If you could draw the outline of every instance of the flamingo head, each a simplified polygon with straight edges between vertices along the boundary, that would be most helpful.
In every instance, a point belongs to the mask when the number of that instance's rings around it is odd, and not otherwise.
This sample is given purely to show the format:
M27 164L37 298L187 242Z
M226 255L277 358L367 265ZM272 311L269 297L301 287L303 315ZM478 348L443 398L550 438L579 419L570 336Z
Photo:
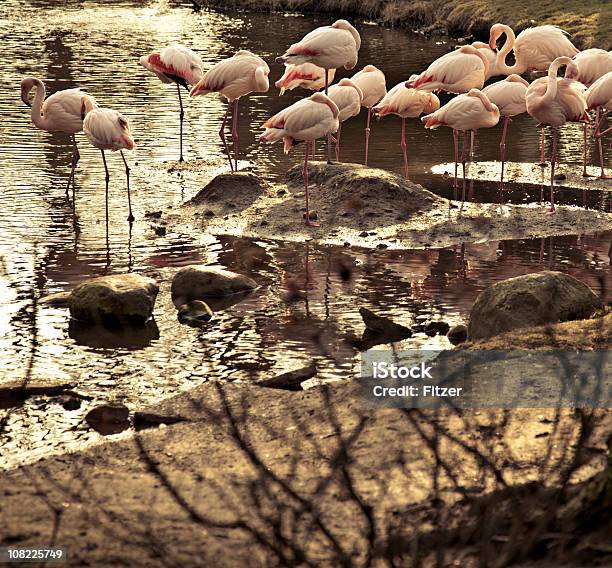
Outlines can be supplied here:
M344 78L339 81L338 86L340 86L351 87L355 89L358 94L360 98L360 102L364 97L363 92L360 87L351 80L347 78Z
M308 98L312 101L321 104L326 104L330 109L334 118L337 118L339 114L339 110L336 104L328 96L321 92L316 92Z
M579 80L580 76L579 68L573 60L567 63L564 77L568 79Z
M427 93L428 99L425 107L423 112L429 114L433 113L439 109L441 105L439 98L433 93Z
M489 47L493 50L497 50L497 40L506 32L505 28L507 27L500 23L496 23L490 28Z
M350 32L355 42L357 50L359 50L361 46L361 38L359 33L347 20L341 19L333 23L331 27L338 29L342 29Z
M37 79L32 77L28 77L21 81L21 99L23 103L29 107L33 106L32 105L29 100L29 94L34 87L39 85L37 84L43 84Z
M87 114L96 107L94 101L88 96L83 96L81 99L81 119L84 120Z

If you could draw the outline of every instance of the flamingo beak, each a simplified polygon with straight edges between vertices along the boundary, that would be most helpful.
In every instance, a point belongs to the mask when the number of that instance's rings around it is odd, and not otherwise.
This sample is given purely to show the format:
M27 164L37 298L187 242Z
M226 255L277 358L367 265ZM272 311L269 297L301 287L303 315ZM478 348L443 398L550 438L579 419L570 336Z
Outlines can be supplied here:
M28 94L29 94L27 90L22 88L21 93L21 99L24 104L29 107L33 106L32 105L29 100L28 98Z
M497 48L497 38L496 38L493 36L491 36L489 42L489 46L491 50L495 51Z
M200 83L198 83L192 88L189 94L190 97L194 97L198 95L203 89L200 85Z

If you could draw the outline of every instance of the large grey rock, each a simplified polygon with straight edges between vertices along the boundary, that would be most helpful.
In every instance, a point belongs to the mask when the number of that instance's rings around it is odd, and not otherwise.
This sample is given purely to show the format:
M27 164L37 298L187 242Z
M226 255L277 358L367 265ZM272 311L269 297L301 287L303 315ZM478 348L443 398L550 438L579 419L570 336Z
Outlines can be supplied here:
M471 310L469 326L469 338L472 340L488 338L513 329L588 318L601 306L601 301L587 285L568 275L559 272L547 271L504 280L497 283L483 291L477 298Z
M205 266L194 265L181 268L173 278L171 290L174 303L179 306L192 301L213 297L221 297L251 291L257 288L257 283L249 277L226 270Z
M140 325L144 324L152 315L159 288L155 280L136 274L123 274L100 277L88 280L81 283L74 288L69 299L69 308L72 317L77 320L106 325L117 325L121 324Z

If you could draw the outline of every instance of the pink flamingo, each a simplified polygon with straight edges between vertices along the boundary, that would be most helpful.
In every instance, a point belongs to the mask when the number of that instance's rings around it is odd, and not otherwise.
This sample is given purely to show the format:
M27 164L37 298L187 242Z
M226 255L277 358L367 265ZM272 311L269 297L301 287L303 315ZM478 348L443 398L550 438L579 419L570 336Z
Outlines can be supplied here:
M453 99L434 113L425 116L421 119L426 128L434 129L440 126L447 126L453 129L455 148L455 163L457 163L458 141L458 131L464 132L461 160L463 167L463 187L462 200L465 200L466 179L465 170L466 136L466 132L471 132L481 128L487 128L495 126L500 120L500 110L479 89L471 89L467 94L463 94Z
M108 202L108 186L110 178L104 151L108 150L115 151L119 150L125 166L127 185L128 203L129 213L128 220L131 224L134 220L131 205L129 174L130 170L122 150L125 149L132 150L135 145L127 118L115 110L98 107L89 97L83 97L81 111L83 118L83 130L86 137L93 146L101 150L105 171L106 193L105 197L106 209L106 221L108 226L109 215Z
M577 76L578 70L571 58L564 56L556 58L550 66L547 77L542 77L531 83L526 92L526 104L527 112L542 125L551 126L553 135L553 142L551 164L551 180L550 185L551 203L550 212L555 212L554 195L554 175L557 156L557 148L559 128L569 121L578 121L588 119L587 110L587 105L584 93L585 87L580 83L570 78L557 78L557 70L564 65L570 67L570 75Z
M335 103L339 110L339 126L336 137L336 161L340 161L340 142L342 123L350 118L359 114L361 109L362 101L364 96L362 91L352 80L344 78L337 84L330 87L328 94L329 98Z
M596 109L596 119L594 135L598 142L598 146L601 172L600 179L610 179L611 176L605 175L602 142L601 137L611 131L612 127L602 131L606 116L612 109L612 71L605 74L594 82L588 89L585 94L587 105L590 110ZM603 108L605 110L600 113Z
M419 116L423 113L430 113L434 112L440 108L440 102L438 98L435 94L406 87L406 83L403 81L390 90L385 96L371 111L380 118L390 114L394 114L402 118L402 132L401 143L405 177L408 178L408 163L406 149L407 147L405 138L406 126L406 118L415 118ZM410 78L416 78L416 75Z
M436 60L414 80L410 80L405 83L407 87L431 92L440 90L458 94L465 93L473 89L481 89L487 76L489 65L487 58L482 51L470 45L466 45L444 55Z
M51 95L45 100L46 91L44 83L36 78L30 77L21 80L21 99L26 105L31 107L31 119L36 128L50 132L62 132L70 134L73 148L72 155L71 170L66 188L66 196L72 182L73 190L73 204L74 202L74 180L75 170L80 157L76 141L75 134L83 129L83 121L81 113L81 105L84 98L88 99L93 107L97 106L94 98L77 88L62 90ZM36 91L33 102L29 103L29 94L34 87Z
M297 65L289 64L285 64L286 69L282 77L275 83L275 87L280 89L281 96L288 90L292 90L299 87L313 91L317 91L325 86L325 70L309 62ZM329 81L332 81L335 75L335 69L329 69Z
M343 67L348 70L352 69L356 66L358 59L358 52L361 46L361 39L359 33L347 20L339 19L330 26L325 26L314 29L305 36L299 42L292 45L288 48L284 55L276 59L276 63L285 63L298 64L309 62L325 69L325 94L328 94L329 82L329 70ZM328 137L328 163L331 163L331 132Z
M240 50L232 57L219 62L212 67L192 89L190 93L191 97L212 92L218 92L226 98L228 103L219 134L228 157L231 171L238 171L238 157L239 151L238 142L238 102L240 98L254 92L267 92L269 88L269 67L262 58L246 50ZM232 102L233 104L233 112L232 135L235 164L234 168L229 148L226 141L224 131Z
M526 103L525 96L529 83L519 75L511 74L506 79L492 84L481 90L493 104L497 106L504 120L500 148L501 171L500 190L504 190L505 143L508 124L512 117L526 112Z
M502 74L497 67L496 58L497 60L497 52L490 48L489 44L484 42L478 41L474 41L471 45L475 48L479 50L486 58L488 62L489 66L487 72L485 76L485 81L491 78Z
M367 65L360 71L352 76L351 80L360 88L363 94L363 98L360 105L368 109L368 113L365 134L365 160L364 164L368 166L368 157L370 129L372 108L382 100L387 93L386 86L386 79L384 73L373 65Z
M578 75L574 78L589 88L597 80L608 72L612 71L612 53L606 51L601 49L591 48L578 53L573 59L578 68ZM587 170L587 123L583 122L583 177L589 177ZM598 115L595 120L598 122Z
M303 99L286 108L272 117L264 123L265 132L260 137L260 142L273 142L283 139L284 143L284 151L286 155L298 142L305 141L305 154L303 170L303 175L305 192L306 226L319 226L312 222L310 217L308 183L308 167L309 147L317 139L337 131L339 127L339 109L330 98L322 93L315 93L307 99Z
M164 83L176 83L180 109L180 154L179 161L184 161L183 154L183 128L184 112L181 94L181 86L188 90L190 86L199 82L203 75L203 63L199 56L191 50L181 45L177 44L166 47L159 52L155 52L140 58L140 64L153 73Z

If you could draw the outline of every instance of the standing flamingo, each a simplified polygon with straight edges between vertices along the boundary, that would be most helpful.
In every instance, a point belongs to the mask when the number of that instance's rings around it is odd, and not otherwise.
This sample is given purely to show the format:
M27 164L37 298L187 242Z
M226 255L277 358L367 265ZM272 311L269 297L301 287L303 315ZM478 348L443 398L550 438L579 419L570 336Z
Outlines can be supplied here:
M472 89L466 94L462 94L452 100L435 112L422 118L425 127L434 129L440 126L447 126L453 129L455 148L455 155L457 155L457 145L458 131L464 132L461 160L463 167L463 187L462 200L465 201L466 179L465 164L466 142L466 133L474 131L480 128L487 128L495 126L500 120L500 112L497 106L490 101L479 89Z
M612 70L612 53L606 51L601 49L592 48L579 52L574 58L574 62L578 68L578 75L574 78L586 86L589 87L601 77ZM587 124L585 120L583 123L583 177L589 177L587 170Z
M181 45L177 44L166 47L159 52L155 52L140 58L140 64L153 73L164 83L176 83L180 109L180 154L179 161L184 161L183 154L183 128L184 112L181 95L181 86L188 90L190 86L196 84L203 77L203 63L199 56L191 50Z
M368 109L368 113L365 134L365 159L364 164L368 166L368 158L369 142L372 108L382 100L387 93L386 88L386 79L384 73L373 65L366 65L363 69L354 75L351 79L361 90L363 94L363 98L360 105Z
M336 161L340 161L340 142L342 123L350 118L359 114L364 96L362 91L352 80L344 78L337 84L330 87L328 95L331 100L335 103L339 110L339 126L336 137Z
M470 45L466 45L448 53L437 59L423 72L414 80L410 80L405 83L407 87L431 92L440 90L457 94L466 93L472 89L481 89L487 76L489 65L487 58L481 50Z
M359 33L347 20L339 19L330 26L325 26L314 29L305 36L299 42L292 45L288 48L284 55L276 59L276 63L285 63L298 64L309 62L325 69L325 92L327 96L330 81L329 70L343 67L348 70L352 69L356 66L358 59L358 52L361 46L361 39ZM328 163L331 163L331 132L328 136Z
M267 92L269 88L269 67L262 58L246 50L240 50L232 57L219 62L212 67L192 89L190 93L191 97L212 92L218 92L226 98L228 103L219 134L228 157L231 171L238 171L239 144L237 127L238 123L238 102L240 98L254 92ZM226 141L224 130L232 103L233 103L232 136L235 164L234 168L229 148Z
M285 71L282 77L275 83L275 87L280 89L281 96L288 90L292 90L298 87L310 90L317 91L325 86L325 69L311 63L308 62L297 65L285 63ZM335 69L331 69L329 73L329 81L332 81L335 75Z
M389 114L394 114L402 118L402 134L401 143L405 177L408 178L408 164L406 148L407 148L405 137L406 127L406 118L415 118L419 116L423 113L430 113L434 112L440 108L440 102L438 98L435 94L406 87L406 83L403 81L390 90L385 96L372 110L374 114L381 118ZM416 78L416 75L410 78Z
M501 173L500 190L504 190L505 143L508 124L512 117L526 112L526 103L525 96L529 83L519 75L511 74L505 80L491 84L482 90L489 100L498 107L500 114L504 119L503 124L502 136L500 146Z
M73 192L73 205L74 203L74 180L75 170L80 157L76 141L75 134L83 129L83 122L81 112L82 99L87 98L93 107L97 106L94 98L77 88L62 90L51 95L45 100L46 91L44 84L41 80L31 77L21 80L21 99L27 106L31 106L31 120L36 127L47 132L62 132L70 134L73 148L72 155L71 170L66 188L66 196L72 182ZM36 91L33 102L29 103L29 94L34 87Z
M580 83L570 78L557 78L557 70L563 66L569 66L571 75L577 75L578 70L571 58L564 56L555 59L550 66L547 77L542 77L531 83L526 92L526 104L527 112L542 125L551 126L553 134L553 142L551 164L550 199L551 203L550 212L555 212L554 195L554 175L557 156L557 147L559 132L559 128L569 121L579 121L587 118L587 105L584 93L585 87Z
M606 116L612 109L612 70L601 77L590 86L586 92L586 100L589 110L596 109L595 136L598 142L598 146L601 172L600 179L610 179L611 176L606 175L604 168L603 150L601 137L611 131L612 127L602 131Z
M285 155L289 152L291 148L301 141L305 141L305 153L303 175L305 192L306 226L319 226L312 222L310 217L308 183L308 166L309 148L316 139L337 131L339 127L339 109L330 98L322 93L315 93L307 99L303 99L284 109L264 123L265 132L260 137L260 142L273 142L283 139Z
M105 157L105 150L115 151L119 150L125 166L127 185L128 204L129 212L128 220L131 224L134 220L131 205L129 174L130 170L122 150L125 149L132 150L135 144L131 134L128 120L121 114L114 110L99 107L88 97L83 97L81 111L83 118L83 130L86 137L93 146L101 150L105 171L106 192L105 196L106 214L106 223L108 229L109 212L108 193L110 176Z

